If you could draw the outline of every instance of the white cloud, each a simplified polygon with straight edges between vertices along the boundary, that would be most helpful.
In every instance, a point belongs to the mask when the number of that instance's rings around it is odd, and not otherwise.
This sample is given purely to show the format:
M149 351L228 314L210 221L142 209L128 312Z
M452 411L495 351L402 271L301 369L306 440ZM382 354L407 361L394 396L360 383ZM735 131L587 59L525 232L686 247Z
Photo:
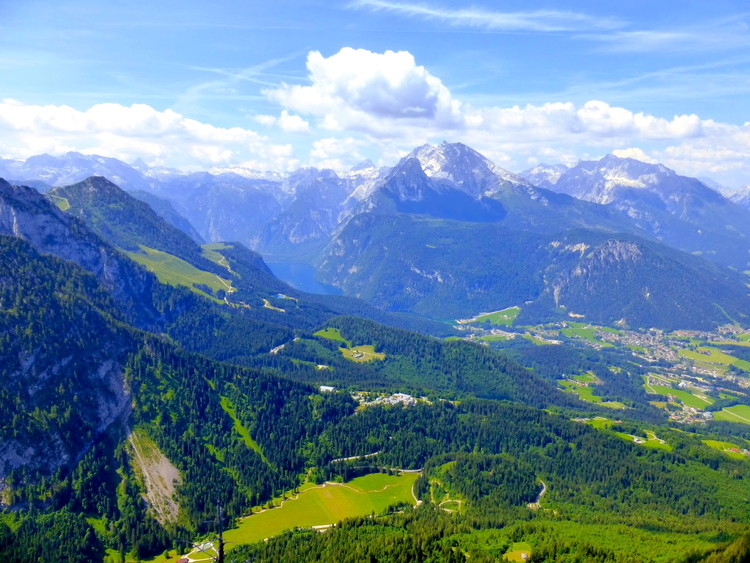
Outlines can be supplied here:
M310 123L306 121L297 115L289 114L287 110L282 110L279 117L268 115L257 115L254 119L259 123L267 127L277 126L283 131L291 133L309 133L311 130Z
M108 103L95 105L83 112L67 106L48 106L29 105L13 100L3 100L0 104L0 153L7 158L23 158L42 153L60 154L71 150L114 157L129 161L139 157L149 161L167 162L171 165L194 168L204 166L226 165L258 157L257 162L264 168L274 166L285 169L285 159L292 159L289 144L274 155L276 145L254 131L238 127L222 128L188 118L171 110L159 111L147 105L137 104L126 106Z
M282 84L279 88L263 91L271 100L285 107L301 113L318 117L323 128L331 130L359 129L374 134L388 134L389 127L382 128L383 121L400 121L404 123L435 122L446 128L462 126L461 104L453 99L449 91L439 79L417 64L410 53L387 51L382 54L346 47L326 59L317 50L309 53L307 60L310 84L306 86Z
M597 158L609 152L662 162L683 174L711 176L728 185L746 184L750 178L750 123L738 125L703 119L694 114L661 117L614 106L598 99L579 104L564 101L508 107L485 105L473 106L456 98L441 80L415 61L411 53L388 51L381 53L345 48L327 58L315 50L307 58L308 79L302 84L284 84L263 93L280 106L276 115L254 115L255 122L269 128L265 135L240 127L221 128L189 118L173 110L159 111L147 105L98 104L84 111L65 106L37 106L11 100L0 101L0 156L22 158L45 152L58 154L73 150L116 157L128 161L138 157L176 167L197 168L237 166L267 170L288 170L300 164L294 148L310 155L302 160L314 166L344 170L368 156L381 164L391 164L416 146L429 142L460 141L484 153L507 169L519 171L534 162L574 164L578 159ZM305 133L293 145L273 141L280 133Z
M657 161L641 149L636 147L632 147L625 149L617 149L611 152L612 154L620 158L628 158L636 160L643 162L652 163L657 163Z
M739 126L702 119L696 114L678 115L666 118L611 105L597 99L580 105L564 102L508 107L474 107L457 100L440 79L418 64L410 53L388 51L382 54L346 48L327 58L316 51L309 54L307 63L309 83L300 85L282 84L279 88L264 91L268 98L284 108L315 119L318 128L357 137L377 146L381 154L396 155L425 142L438 142L444 139L466 142L509 169L522 169L534 157L541 162L574 164L579 158L594 158L617 149L640 159L663 160L681 172L696 174L713 172L718 169L750 174L750 125ZM717 161L709 164L707 152L710 148ZM311 160L338 159L311 155ZM693 156L677 157L680 149Z
M321 168L327 168L335 170L346 170L366 159L359 151L357 147L363 143L351 137L341 139L332 137L315 141L310 152L310 161L311 165Z

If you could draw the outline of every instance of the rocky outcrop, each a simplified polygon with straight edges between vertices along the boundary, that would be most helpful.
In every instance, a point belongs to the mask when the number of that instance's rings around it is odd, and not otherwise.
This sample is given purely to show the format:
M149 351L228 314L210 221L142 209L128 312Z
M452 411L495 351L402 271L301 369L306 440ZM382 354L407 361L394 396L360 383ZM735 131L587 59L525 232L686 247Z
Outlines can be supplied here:
M76 219L65 214L32 188L20 186L12 186L0 178L0 233L21 238L31 243L39 252L53 255L77 264L94 275L111 294L123 311L134 324L141 327L151 327L160 317L151 304L151 291L156 281L153 276L101 240L87 229Z

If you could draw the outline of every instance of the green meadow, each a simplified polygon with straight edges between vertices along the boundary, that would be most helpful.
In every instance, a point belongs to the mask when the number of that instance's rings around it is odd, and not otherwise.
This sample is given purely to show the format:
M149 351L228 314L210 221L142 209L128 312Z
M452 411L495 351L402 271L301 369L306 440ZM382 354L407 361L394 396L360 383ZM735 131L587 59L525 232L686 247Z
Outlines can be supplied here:
M310 485L303 486L297 496L287 500L279 507L265 510L242 519L236 529L227 531L225 535L227 540L238 544L260 541L293 528L332 525L344 519L382 513L390 506L401 503L413 505L415 501L411 491L419 473L405 473L398 475L391 475L376 473L357 478L347 483L328 483L316 486Z
M593 326L585 323L569 322L568 324L571 328L561 329L560 332L568 338L578 337L599 345L603 347L613 347L613 344L600 340L596 335L597 332L608 332L616 334L620 333L615 329L605 327Z
M351 343L342 337L339 329L330 327L317 331L312 335L329 340L345 343L347 347L351 346Z
M661 385L649 385L648 383L644 383L644 387L647 392L653 394L665 396L673 396L676 398L686 406L698 409L704 409L709 405L715 401L709 397L702 397L681 389L673 389L673 388Z
M737 459L745 459L748 457L743 454L735 451L730 451L733 449L741 449L739 446L733 443L726 442L713 440L703 440L703 443L712 448L721 451L730 457Z
M594 394L594 389L587 385L598 381L596 377L592 374L588 374L577 375L572 378L576 381L564 380L558 382L564 390L566 392L577 394L579 399L605 407L615 409L625 409L626 407L623 403L616 401L606 401L601 397Z
M717 420L742 423L750 425L750 406L744 405L735 405L735 406L724 408L722 411L714 412L714 418Z
M630 441L647 448L660 449L667 451L672 451L673 448L663 440L659 439L653 431L645 430L646 437L640 436L636 436L620 432L614 432L620 437L628 441ZM641 442L636 442L636 439L643 441Z
M363 345L349 348L339 348L339 349L344 357L352 361L360 363L368 362L374 360L384 360L386 355L382 353L375 352L374 346L370 345Z
M224 249L233 247L224 243L209 243L201 245L202 251L202 255L206 258L219 265L229 269L228 263L223 255L217 251Z
M715 364L719 366L727 366L732 365L745 371L750 371L750 362L736 358L715 348L707 346L703 346L694 351L688 350L680 350L679 354L684 357L692 360L700 364Z
M493 325L498 326L511 326L520 312L520 307L512 307L502 310L486 314L476 317L472 322L480 323L484 323L488 322Z
M145 267L157 277L161 283L176 286L186 286L195 292L218 301L195 286L204 285L215 291L222 290L228 291L232 290L231 282L212 273L201 270L181 259L168 253L141 246L142 252L127 252L128 256Z

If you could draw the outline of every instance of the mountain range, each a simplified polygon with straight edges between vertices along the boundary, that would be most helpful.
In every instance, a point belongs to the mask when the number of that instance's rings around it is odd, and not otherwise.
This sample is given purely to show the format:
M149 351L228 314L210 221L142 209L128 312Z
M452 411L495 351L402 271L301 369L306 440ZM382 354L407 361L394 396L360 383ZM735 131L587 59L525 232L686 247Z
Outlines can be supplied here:
M592 321L633 326L704 328L725 322L744 322L748 315L742 271L747 270L750 247L750 210L694 179L682 177L665 167L611 155L572 167L542 165L518 175L506 171L464 144L417 147L392 168L377 169L368 161L345 173L307 168L284 174L262 173L239 169L185 174L171 169L151 169L140 161L131 167L117 160L71 153L58 158L41 156L23 162L2 161L0 167L10 174L56 184L96 171L117 179L122 187L157 210L157 214L196 241L239 241L272 260L314 263L320 280L343 289L345 294L363 298L378 309L421 314L436 319L454 318L525 303L529 320L557 318L572 313ZM109 215L106 222L79 204L72 213L92 213L88 220L95 231L125 250L140 251L125 240L126 222L143 220ZM618 306L606 308L608 285L615 273L631 281L619 284ZM184 249L191 248L177 237L166 252L184 259ZM97 230L96 223L121 225L116 239ZM63 186L49 191L49 197L72 204ZM610 250L628 248L629 260ZM702 305L691 310L680 303L697 301ZM120 203L109 202L108 209L116 212ZM699 291L701 287L717 288L715 293ZM652 277L635 273L651 271Z
M661 243L635 224L620 231L621 211L542 188L500 170L464 145L419 148L392 169L378 170L366 164L346 179L329 171L304 170L281 178L162 172L160 181L145 186L162 213L130 194L106 176L90 176L45 191L0 180L0 416L0 554L7 561L136 561L158 556L195 538L204 538L218 498L233 526L256 507L365 474L375 484L397 468L419 471L407 501L392 507L393 514L353 520L324 534L296 532L230 552L231 561L360 560L364 548L374 560L493 561L522 541L535 541L536 558L606 561L641 558L631 535L671 560L725 563L747 555L748 464L714 451L692 434L660 427L674 450L648 449L623 438L667 417L649 404L623 409L612 432L581 422L611 415L604 406L586 404L503 353L481 345L430 337L455 335L450 326L429 319L524 301L521 320L580 318L624 326L709 327L734 321L746 324L748 293L741 273ZM260 255L237 240L217 240L176 227L190 198L216 221L234 211L233 205L275 202L282 213L229 227L316 258L322 275L365 297L306 295L275 278ZM386 396L396 391L413 394L411 405L358 404L352 396ZM190 178L190 196L172 197L181 181ZM588 541L602 534L611 539L594 550ZM50 183L55 173L42 158ZM235 193L230 203L212 201Z

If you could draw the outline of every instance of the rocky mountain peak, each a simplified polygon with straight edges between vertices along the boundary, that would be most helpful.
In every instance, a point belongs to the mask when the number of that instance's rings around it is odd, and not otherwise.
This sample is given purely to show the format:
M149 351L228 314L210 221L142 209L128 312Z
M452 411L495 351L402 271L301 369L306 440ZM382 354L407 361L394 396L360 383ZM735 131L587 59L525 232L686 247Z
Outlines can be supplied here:
M562 175L569 169L567 165L561 164L550 165L542 163L521 173L520 176L535 186L549 189L557 183Z
M369 159L367 159L352 167L351 166L350 172L354 173L355 172L359 172L365 170L374 169L375 167L374 163Z
M424 145L414 150L405 158L418 160L424 172L428 177L448 180L454 183L456 188L475 198L488 197L506 188L513 187L531 187L529 183L519 176L501 168L480 153L460 142L454 143L444 142L439 146Z

